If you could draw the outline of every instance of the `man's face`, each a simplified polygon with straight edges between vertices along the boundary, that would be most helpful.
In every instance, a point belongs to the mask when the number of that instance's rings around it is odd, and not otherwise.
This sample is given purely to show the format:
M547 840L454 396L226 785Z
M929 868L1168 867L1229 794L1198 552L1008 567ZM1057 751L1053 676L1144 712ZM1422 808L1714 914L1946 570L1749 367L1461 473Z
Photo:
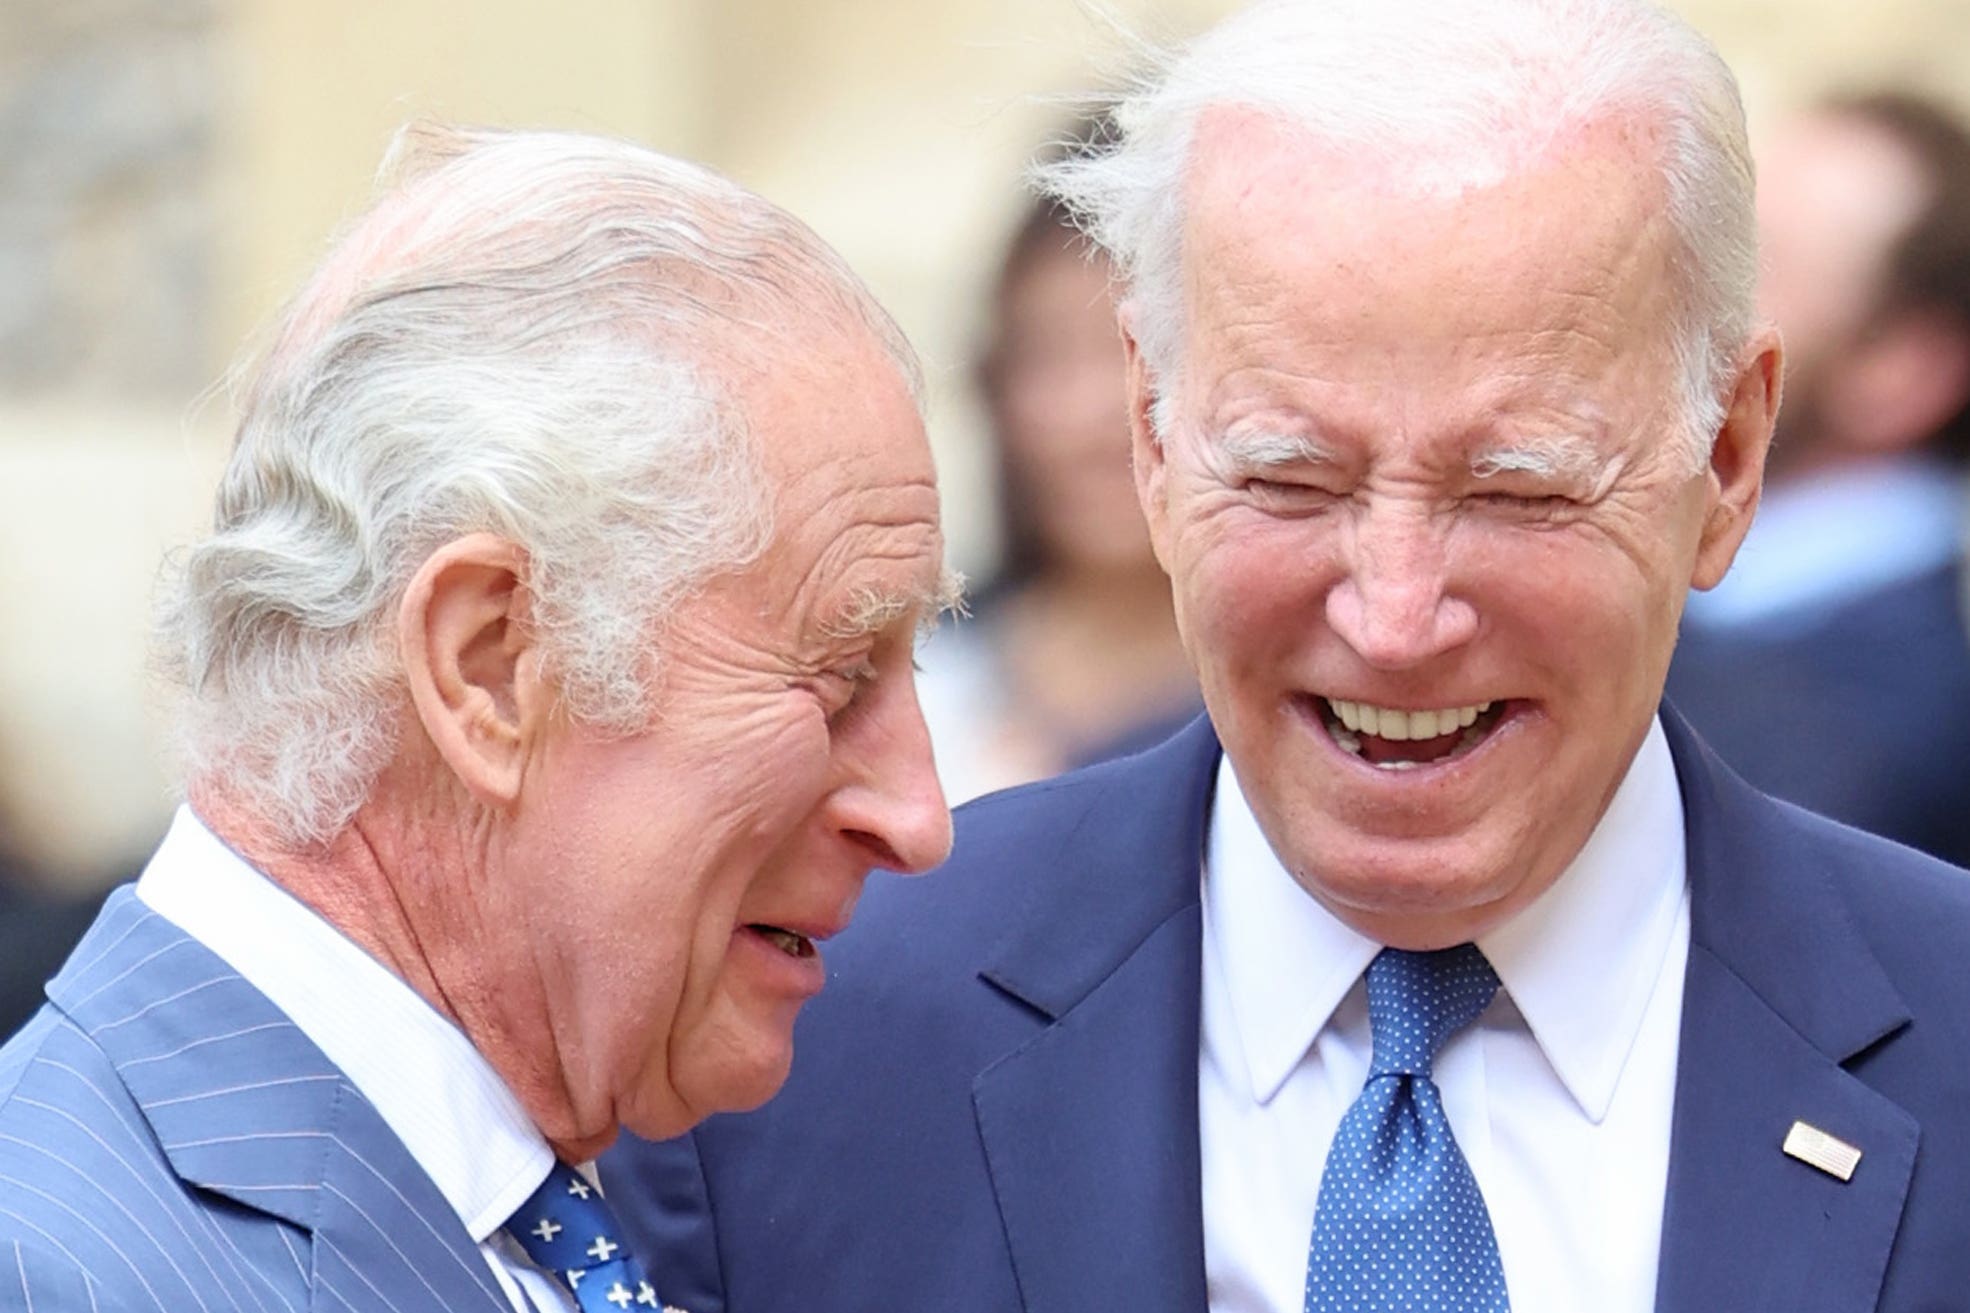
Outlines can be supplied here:
M1585 843L1643 738L1659 697L1685 591L1695 577L1714 485L1680 453L1668 333L1668 234L1638 152L1614 130L1585 138L1516 179L1453 199L1419 199L1253 115L1220 111L1204 119L1187 188L1185 357L1175 385L1179 419L1159 449L1141 419L1156 381L1138 359L1132 371L1140 488L1210 712L1268 839L1298 880L1337 916L1383 942L1420 949L1471 939L1537 897Z
M872 866L922 871L945 857L951 835L912 681L913 635L941 598L942 544L933 467L919 418L897 372L862 333L837 347L745 377L738 387L774 493L774 541L762 559L688 599L661 639L657 722L646 733L616 738L562 722L549 732L524 793L514 856L537 894L533 942L564 1077L582 1134L604 1136L619 1123L648 1136L674 1135L711 1112L756 1106L778 1089L789 1067L794 1016L825 979L816 942L841 931Z

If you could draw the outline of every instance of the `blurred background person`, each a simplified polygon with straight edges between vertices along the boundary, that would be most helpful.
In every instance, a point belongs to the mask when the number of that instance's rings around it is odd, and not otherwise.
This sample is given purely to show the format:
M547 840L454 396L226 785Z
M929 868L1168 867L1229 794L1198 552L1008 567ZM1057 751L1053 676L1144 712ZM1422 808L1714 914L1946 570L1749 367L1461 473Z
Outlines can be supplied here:
M1759 203L1764 265L1761 300L1784 334L1789 369L1762 505L1735 567L1714 593L1692 595L1669 695L1725 758L1759 786L1817 811L1970 865L1970 637L1965 618L1963 465L1970 452L1970 133L1942 106L1909 94L1831 100L1781 127L1761 153Z
M1169 583L1154 557L1131 474L1121 341L1116 328L1108 262L1091 251L1062 207L1045 199L1031 206L1006 251L992 294L988 341L977 375L998 475L997 514L1002 545L1000 564L971 600L970 616L946 622L922 643L920 693L944 787L952 802L1150 745L1196 714L1202 707L1175 627ZM1069 150L1097 145L1102 130L1092 125L1075 133Z

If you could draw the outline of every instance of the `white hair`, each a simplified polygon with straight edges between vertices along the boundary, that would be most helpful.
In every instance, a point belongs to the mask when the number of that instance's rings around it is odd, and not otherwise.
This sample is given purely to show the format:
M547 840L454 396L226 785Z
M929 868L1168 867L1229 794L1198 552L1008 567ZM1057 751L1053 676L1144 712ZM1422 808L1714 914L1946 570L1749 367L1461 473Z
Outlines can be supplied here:
M1711 44L1681 19L1647 0L1261 0L1183 49L1158 53L1114 108L1110 142L1036 168L1037 183L1063 201L1115 262L1132 308L1138 344L1159 385L1154 418L1159 435L1172 423L1184 320L1181 259L1183 184L1198 120L1209 108L1237 105L1277 115L1321 140L1369 153L1418 194L1451 195L1497 183L1537 159L1560 137L1589 123L1631 113L1658 129L1666 211L1678 247L1671 257L1676 297L1671 346L1682 386L1689 457L1699 464L1724 416L1725 395L1754 322L1756 250L1752 168L1736 81ZM1318 233L1291 233L1281 241L1318 240Z
M412 575L439 544L487 530L520 546L545 668L572 716L623 733L650 722L657 629L672 606L710 575L754 560L771 536L771 501L741 401L720 373L721 362L761 363L823 333L868 331L919 394L918 364L903 336L837 256L793 217L709 171L626 143L576 135L414 126L401 132L384 167L390 189L336 246L277 324L270 348L249 371L234 449L218 490L213 531L168 567L156 638L159 664L183 692L178 738L188 790L211 790L253 818L276 843L318 844L347 826L391 754L405 708L393 616Z

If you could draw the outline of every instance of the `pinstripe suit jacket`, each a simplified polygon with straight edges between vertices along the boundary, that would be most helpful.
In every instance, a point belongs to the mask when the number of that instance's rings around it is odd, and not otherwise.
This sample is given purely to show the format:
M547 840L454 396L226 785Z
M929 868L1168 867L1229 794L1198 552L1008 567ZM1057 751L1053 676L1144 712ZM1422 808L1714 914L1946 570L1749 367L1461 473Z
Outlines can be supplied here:
M134 1313L302 1313L303 1309L401 1313L434 1309L509 1313L484 1259L442 1195L366 1099L272 1003L217 957L124 889L116 893L48 991L51 1002L0 1053L0 1310L128 1310Z

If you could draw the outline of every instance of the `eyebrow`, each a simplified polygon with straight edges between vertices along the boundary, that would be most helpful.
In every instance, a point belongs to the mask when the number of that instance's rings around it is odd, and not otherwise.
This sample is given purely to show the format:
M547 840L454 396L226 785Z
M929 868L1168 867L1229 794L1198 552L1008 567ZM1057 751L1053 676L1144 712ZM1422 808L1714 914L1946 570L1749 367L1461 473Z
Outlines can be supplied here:
M887 590L871 587L858 588L851 596L840 617L825 627L828 637L839 639L856 639L879 633L913 612L920 614L919 630L931 629L943 614L964 614L964 579L961 573L943 566L935 583L927 589Z
M1218 451L1227 464L1238 470L1264 470L1296 465L1336 463L1337 458L1331 450L1310 438L1271 432L1239 432L1225 435L1218 444Z
M1604 464L1604 456L1591 441L1573 435L1556 435L1487 449L1476 454L1471 459L1470 468L1474 478L1485 479L1512 472L1524 472L1543 476L1592 474Z

